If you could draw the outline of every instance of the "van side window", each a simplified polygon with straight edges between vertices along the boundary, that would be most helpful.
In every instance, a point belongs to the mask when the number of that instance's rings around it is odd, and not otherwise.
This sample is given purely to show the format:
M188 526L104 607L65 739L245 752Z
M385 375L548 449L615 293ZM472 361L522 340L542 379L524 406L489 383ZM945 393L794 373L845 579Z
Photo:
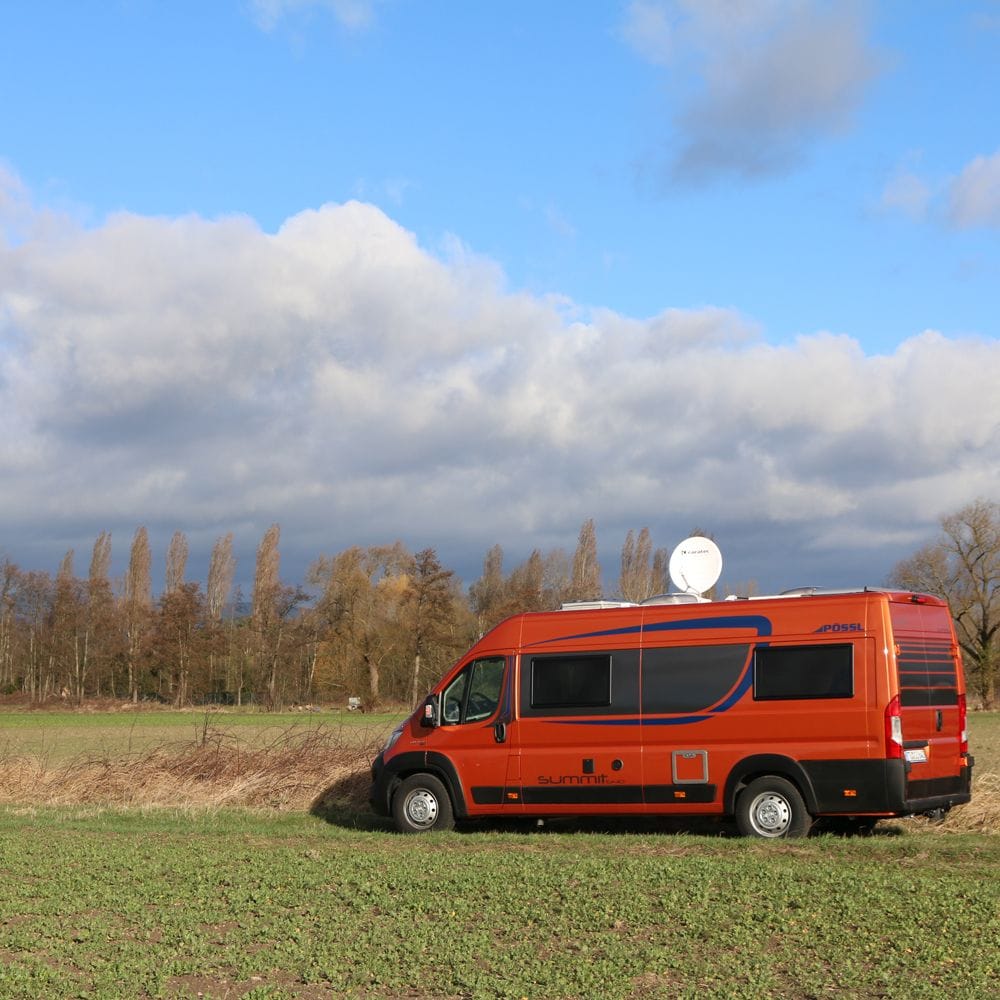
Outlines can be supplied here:
M754 656L754 700L849 698L853 696L853 651L851 645L817 645L789 647L757 647Z
M504 664L504 657L489 657L475 660L466 666L444 691L442 700L443 708L443 724L450 725L480 721L490 718L495 712L500 701Z
M642 653L642 705L644 714L665 714L702 711L718 702L735 687L747 666L750 648L748 644L735 644L648 648Z
M607 655L577 655L536 657L531 660L531 685L530 704L533 709L571 709L604 707L611 705L611 656Z

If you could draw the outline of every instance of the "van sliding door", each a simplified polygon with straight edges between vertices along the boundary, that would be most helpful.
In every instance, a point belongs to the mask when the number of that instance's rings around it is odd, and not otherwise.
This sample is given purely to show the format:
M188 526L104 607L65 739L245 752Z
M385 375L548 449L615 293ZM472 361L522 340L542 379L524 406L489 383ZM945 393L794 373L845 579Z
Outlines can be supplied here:
M519 731L522 795L526 811L545 814L609 814L641 811L643 802L638 693L639 650L609 649L521 655Z

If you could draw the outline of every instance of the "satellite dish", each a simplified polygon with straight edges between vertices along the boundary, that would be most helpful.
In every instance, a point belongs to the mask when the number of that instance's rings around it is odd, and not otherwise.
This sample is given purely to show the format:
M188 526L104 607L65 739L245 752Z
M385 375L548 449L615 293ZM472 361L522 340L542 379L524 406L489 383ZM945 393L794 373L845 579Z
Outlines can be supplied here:
M722 566L722 556L718 547L711 539L699 536L692 536L678 544L671 555L668 568L671 581L681 592L700 596L716 584L721 574Z

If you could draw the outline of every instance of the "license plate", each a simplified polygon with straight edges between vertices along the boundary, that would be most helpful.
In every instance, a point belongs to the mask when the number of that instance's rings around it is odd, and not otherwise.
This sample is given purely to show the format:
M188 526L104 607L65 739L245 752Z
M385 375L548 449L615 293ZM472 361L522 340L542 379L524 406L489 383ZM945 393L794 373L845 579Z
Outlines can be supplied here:
M925 748L920 748L918 749L908 749L904 751L906 761L911 763L926 762L927 760L927 754Z

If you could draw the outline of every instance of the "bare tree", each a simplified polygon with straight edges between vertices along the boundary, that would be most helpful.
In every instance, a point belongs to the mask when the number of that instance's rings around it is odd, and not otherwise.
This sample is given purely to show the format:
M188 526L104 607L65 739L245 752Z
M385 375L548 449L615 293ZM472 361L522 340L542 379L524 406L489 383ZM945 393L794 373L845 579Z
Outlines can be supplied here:
M55 586L50 574L42 572L31 571L18 574L15 596L17 617L21 626L21 668L23 672L22 687L33 700L44 698L48 692L49 679L47 668L50 652Z
M89 571L89 580L93 586L109 582L109 577L111 557L111 534L106 531L101 531L94 543Z
M208 690L222 696L225 690L216 690L216 653L222 652L227 681L232 667L232 657L225 654L226 646L222 623L223 612L229 600L235 574L236 561L233 552L233 536L231 532L216 540L211 553L207 582L206 607L209 629L212 634L212 641L209 654L207 686ZM239 701L242 683L221 681L218 687L222 689L236 687Z
M278 589L280 585L280 555L278 547L280 536L280 525L272 524L263 537L257 551L254 585L252 597L252 617L256 627L265 628L274 617Z
M165 593L170 594L180 589L185 581L185 574L188 555L188 544L185 534L178 530L173 534L168 548L166 566Z
M352 547L332 559L322 558L311 568L311 580L324 588L317 608L327 625L327 634L346 684L366 683L368 688L368 706L379 705L383 696L383 668L394 659L405 664L406 631L401 622L409 581L406 571L413 566L413 558L399 542L390 546ZM405 685L399 695L407 697Z
M208 613L211 620L217 623L221 620L223 611L229 599L235 574L236 561L233 552L233 534L230 532L216 541L211 554L207 585L207 597Z
M102 682L101 667L109 667L107 680L109 693L113 688L110 666L114 659L117 644L114 640L115 624L114 601L109 577L111 558L111 534L103 530L94 542L87 583L87 618L84 644L83 677L78 678L78 697L83 698L85 677L92 668L97 677L93 692L100 695Z
M504 553L501 545L497 544L491 547L484 558L482 576L469 587L469 599L477 618L479 635L483 634L499 622L505 615L508 604L503 568Z
M534 549L526 561L517 566L511 573L506 584L508 603L506 614L519 612L538 611L546 608L545 581L545 564L540 550Z
M136 530L131 547L129 564L125 579L123 602L127 647L128 693L132 701L137 703L139 691L139 670L140 656L144 638L149 625L152 598L150 549L147 529L142 525Z
M453 635L455 618L453 595L454 572L442 567L433 548L421 550L414 558L405 599L410 618L408 630L412 640L413 667L412 676L412 703L416 705L421 693L421 670L423 659L430 647L446 643L449 632Z
M657 548L653 554L653 558L650 583L651 595L668 593L670 589L669 570L669 560L670 554L666 548Z
M71 696L82 701L87 651L85 620L85 609L82 586L74 574L74 552L71 548L65 555L57 571L52 618L52 643L49 661L49 681L53 691L57 691L63 698Z
M276 522L265 532L257 552L253 592L251 600L251 618L255 642L254 658L259 672L268 675L268 692L273 693L276 680L276 666L281 637L279 606L281 585L280 578L280 555L278 547L280 536L280 527Z
M15 660L14 652L17 633L17 622L16 613L20 575L18 567L5 557L0 567L0 685L5 693L14 693L18 686L15 680L14 664Z
M581 527L573 560L571 581L567 599L573 601L594 600L601 597L602 590L601 581L601 569L597 556L597 543L594 519L588 519Z
M193 669L205 636L203 626L205 601L198 584L182 582L161 596L153 634L152 653L158 678L167 685L167 691L177 707L183 706L190 700Z
M622 549L621 560L621 570L619 580L619 592L624 600L638 603L653 595L655 591L651 566L652 544L648 527L643 527L636 538L631 528L628 532Z
M890 584L910 590L923 591L944 597L948 600L969 676L970 686L980 698L984 708L991 708L996 704L998 666L1000 656L1000 502L979 499L941 520L942 534L937 540L895 566L890 577Z

